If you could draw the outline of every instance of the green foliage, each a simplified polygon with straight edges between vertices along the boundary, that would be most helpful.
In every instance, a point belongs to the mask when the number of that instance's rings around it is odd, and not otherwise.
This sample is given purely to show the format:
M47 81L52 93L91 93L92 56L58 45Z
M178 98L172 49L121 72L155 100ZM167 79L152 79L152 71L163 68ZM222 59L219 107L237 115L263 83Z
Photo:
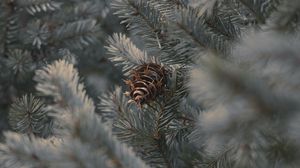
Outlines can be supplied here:
M0 40L1 70L11 70L1 72L0 77L5 79L0 88L10 88L7 92L20 92L10 97L6 104L17 95L26 95L11 104L8 118L13 131L20 133L4 132L5 140L0 145L0 167L100 167L119 168L123 167L212 168L294 168L299 167L300 148L299 55L300 36L299 31L299 2L295 0L199 0L111 0L110 6L105 1L89 0L72 0L68 1L48 0L39 1L31 0L1 1L0 22L1 27ZM119 83L99 94L95 91L92 96L98 96L97 100L89 96L89 90L96 86L86 85L90 78L88 71L84 70L83 62L88 63L88 56L99 54L97 45L103 47L104 30L111 29L105 20L106 16L112 18L106 10L108 6L112 7L113 13L119 17L127 30L123 32L118 31L106 39L105 47L109 56L108 60L122 71L115 70L112 74L120 73L122 80L132 78L132 70L142 64L153 63L163 66L167 72L167 79L159 96L140 107L130 103L130 98L124 94L127 89ZM15 83L20 79L29 81L35 71L31 87L35 86L34 90L25 90L33 94L23 94ZM140 92L148 88L144 85L132 85Z
M8 59L5 60L6 67L11 70L13 75L18 79L22 78L23 77L31 71L32 66L33 62L29 52L23 50L18 49L14 50L10 50L8 53Z
M1 31L0 36L0 54L3 61L8 63L6 68L10 71L13 79L18 79L19 72L24 74L32 72L43 63L49 61L56 59L59 49L66 48L80 56L92 57L78 51L93 44L99 44L104 33L100 30L101 23L102 25L107 14L107 6L105 6L105 2L99 2L96 0L74 1L42 0L44 1L28 0L5 1L0 2L0 27ZM11 79L4 78L3 81L11 82ZM15 83L11 83L11 85L16 85ZM90 50L94 49L92 46ZM22 70L23 67L27 69ZM26 77L24 80L28 80Z
M122 34L114 34L112 37L108 38L108 40L109 46L107 47L108 51L109 54L113 56L109 59L112 61L117 65L121 65L125 74L129 74L128 73L133 67L147 62L152 61L156 62L154 57L150 57L145 51L142 51L135 46L131 41L131 40L124 35Z
M49 135L50 130L46 130L46 129L50 129L46 126L49 125L48 118L46 114L47 112L45 109L45 104L41 100L37 98L32 95L24 95L23 97L15 101L12 105L9 114L9 123L13 130L17 132L29 134L41 135L47 136L48 133Z
M23 165L31 167L63 167L67 166L76 167L137 167L135 168L147 167L126 145L119 142L111 133L110 129L101 122L101 118L94 113L94 108L93 101L86 95L83 84L79 83L79 78L77 70L72 65L63 60L52 63L43 69L37 71L35 79L38 83L36 87L39 92L44 96L50 96L53 100L53 104L49 104L47 108L52 111L52 115L55 119L55 134L64 140L58 144L52 143L51 139L44 140L31 136L13 134L13 133L6 134L7 140L11 144L7 146L3 145L0 146L1 163L2 167L13 167ZM23 145L30 146L28 151ZM24 103L29 103L25 97ZM17 106L12 108L16 110Z
M236 57L240 58L240 64L234 65L228 62L215 59L211 59L206 62L205 67L193 72L192 88L194 95L198 101L203 102L207 110L201 117L199 122L202 129L195 129L194 136L201 135L206 135L198 146L205 144L207 152L216 158L220 158L220 151L229 151L223 153L226 158L226 164L229 163L236 167L291 167L298 164L298 160L294 160L300 153L293 149L299 149L295 143L295 139L288 133L290 129L289 124L295 122L292 116L296 117L299 106L298 97L294 97L292 93L288 94L289 90L293 88L294 84L297 80L290 75L288 80L279 79L284 74L293 74L287 70L295 65L287 63L289 68L272 71L268 68L275 68L278 57L274 54L267 56L268 63L262 66L259 62L252 62L250 57L243 57L238 54L250 54L254 57L260 57L260 61L264 62L263 60L271 46L264 48L256 45L260 42L256 42L255 47L250 50L251 46L241 46L243 52L237 54ZM290 50L281 45L280 51L281 54L288 51L289 57L293 58L292 50ZM271 40L273 35L268 36L259 34L266 41ZM274 156L285 155L290 159L278 158L274 160ZM278 81L285 81L284 88L281 88ZM247 40L259 40L261 37L256 36ZM277 39L271 45L281 43L281 40ZM279 149L277 143L288 147ZM245 58L247 66L241 66ZM258 53L253 55L253 51ZM219 85L220 81L223 85ZM282 62L279 64L286 64Z
M34 0L4 0L0 2L0 67L1 71L0 75L1 101L1 113L5 116L8 108L15 98L34 91L34 83L32 79L35 70L59 58L64 58L65 54L61 54L61 51L67 51L75 56L78 60L82 60L77 62L81 72L89 74L99 73L99 60L103 60L105 55L103 44L105 36L112 30L118 29L117 24L114 29L107 30L102 28L112 16L108 16L109 10L109 6L108 1L94 0L75 1L71 0L64 1L58 0L44 0L40 1ZM115 19L110 25L116 23ZM112 72L107 71L108 74Z
M174 126L174 133L184 129L179 119L186 115L175 106L171 106L171 113L164 110L164 103L168 98L159 99L141 110L137 110L133 107L126 105L126 99L118 94L113 94L111 105L116 106L102 114L114 118L110 121L117 136L122 140L132 145L139 154L151 165L155 167L182 167L186 166L213 167L265 167L297 164L296 160L289 160L294 163L281 161L274 164L269 156L283 156L282 151L291 158L299 155L292 150L288 151L273 150L273 145L269 146L273 141L268 138L272 137L283 138L281 132L271 131L270 128L280 129L272 124L268 124L268 120L278 123L292 123L292 121L278 120L277 117L284 119L282 111L288 116L296 115L287 111L298 111L295 100L285 98L273 93L259 78L253 76L252 72L244 68L251 65L251 59L260 53L244 56L248 51L237 52L242 45L236 45L236 41L242 41L248 32L253 29L269 30L268 25L275 15L276 8L283 8L287 4L276 1L215 1L210 4L200 5L196 7L192 6L179 5L180 7L170 12L176 5L169 1L160 2L152 1L148 2L142 1L115 1L116 12L128 25L129 29L133 34L141 37L144 41L147 52L152 53L153 49L148 49L148 44L156 44L157 57L162 63L173 68L177 69L176 65L186 66L194 64L190 60L198 59L203 70L193 72L193 78L200 75L200 78L187 84L193 86L191 90L198 104L202 105L205 110L200 116L200 121L188 120L193 132L188 128L180 137L187 137L184 145L173 139L169 139ZM171 92L166 94L174 99L177 106L182 97ZM267 116L263 117L250 110L252 106L262 110ZM263 45L262 40L256 36L256 40L249 44L245 44L245 48L254 44ZM146 137L159 138L158 145L151 141L146 142ZM131 47L123 48L119 47L119 53L128 53ZM220 58L203 60L199 57L213 57L214 54ZM198 150L187 150L195 155L191 156L184 150L194 148ZM281 45L264 46L268 48L283 46L284 41ZM291 81L292 79L279 79L275 82L282 81ZM290 145L295 145L294 139L292 138L286 142L292 141ZM98 108L109 107L107 100L105 107L101 104ZM253 66L253 70L262 71L257 66ZM172 155L182 162L173 161ZM252 47L252 51L258 51L259 47ZM184 97L188 95L186 90L182 90ZM176 144L180 145L174 149L170 144ZM159 17L161 21L162 25L156 24ZM279 54L286 55L284 48ZM157 36L157 32L164 33L163 36ZM155 152L142 153L148 149ZM125 66L133 63L129 62L123 62ZM199 126L194 127L195 122L199 122ZM181 155L176 155L176 150L180 151ZM108 111L115 111L114 114L108 114ZM118 43L117 38L114 42L109 45ZM157 160L155 156L160 156L161 160ZM292 12L295 19L297 12ZM171 84L175 84L175 80L171 80ZM123 40L119 40L125 47ZM270 52L270 56L277 52ZM261 58L255 62L262 62ZM282 41L278 38L273 41ZM269 40L269 36L263 37ZM292 74L291 71L284 74ZM152 146L158 146L157 150ZM265 71L274 72L270 69ZM190 162L185 160L190 158ZM183 76L187 75L185 71Z
M173 143L172 138L175 138L178 129L182 129L183 133L185 132L182 122L183 115L175 111L180 108L180 104L178 103L184 95L186 89L184 83L184 77L182 76L186 69L179 69L173 71L173 79L169 82L173 84L168 91L168 96L159 98L156 102L151 103L141 110L138 110L135 105L127 105L128 98L124 97L121 88L117 87L112 93L104 94L101 98L101 103L97 106L100 110L100 115L104 117L105 121L114 126L112 128L115 134L123 141L131 144L138 153L151 165L156 167L176 165L178 161L178 158L171 158L177 154L167 151L172 148ZM171 159L171 163L167 161Z

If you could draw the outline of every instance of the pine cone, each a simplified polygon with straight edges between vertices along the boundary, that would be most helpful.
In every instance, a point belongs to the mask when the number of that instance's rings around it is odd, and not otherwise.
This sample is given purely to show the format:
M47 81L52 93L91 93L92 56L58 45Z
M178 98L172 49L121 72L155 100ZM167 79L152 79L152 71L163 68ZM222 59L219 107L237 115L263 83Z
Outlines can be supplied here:
M141 108L143 104L147 103L156 99L157 97L158 96L162 94L166 86L167 79L167 75L168 71L161 65L153 63L146 63L141 65L134 69L131 73L131 79L129 80L125 80L125 83L129 86L130 90L130 91L125 93L126 95L131 97L131 100L129 100L129 103L134 102Z

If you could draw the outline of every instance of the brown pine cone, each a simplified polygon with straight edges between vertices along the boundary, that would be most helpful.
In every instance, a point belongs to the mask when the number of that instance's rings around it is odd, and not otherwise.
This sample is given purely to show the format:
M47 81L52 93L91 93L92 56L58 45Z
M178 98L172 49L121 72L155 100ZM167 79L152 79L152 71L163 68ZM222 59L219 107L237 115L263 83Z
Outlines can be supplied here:
M162 94L166 86L167 80L167 75L168 71L161 65L154 63L146 63L139 66L132 71L130 75L132 79L126 80L125 81L126 85L128 85L130 90L130 91L125 93L126 95L131 97L131 100L129 100L129 103L134 102L141 108L143 104L147 103L156 99L157 97L158 96Z

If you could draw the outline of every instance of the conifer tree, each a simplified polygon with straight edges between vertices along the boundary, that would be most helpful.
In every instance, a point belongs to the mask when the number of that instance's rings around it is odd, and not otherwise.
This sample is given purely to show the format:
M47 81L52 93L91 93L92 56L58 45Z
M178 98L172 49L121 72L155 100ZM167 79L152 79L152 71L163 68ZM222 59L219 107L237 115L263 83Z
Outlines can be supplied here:
M10 105L9 122L15 132L5 132L5 141L0 144L0 167L123 167L212 168L296 168L300 166L300 117L299 80L300 37L299 30L300 2L296 0L198 0L111 0L110 6L113 13L118 16L127 29L126 33L117 32L107 38L105 47L110 61L117 67L121 68L123 82L100 94L97 100L90 98L74 64L81 61L75 58L70 59L71 52L60 52L63 58L38 67L34 76L36 94L26 94ZM89 48L93 42L87 37L81 37L72 43L62 35L55 36L57 28L68 37L74 22L53 29L54 34L40 39L34 39L30 43L22 42L15 42L17 49L4 48L2 52L5 59L10 58L8 53L12 52L31 57L33 52L51 50L55 60L56 51L51 47L64 46L79 56L84 45ZM24 7L20 8L33 16L45 8L35 5L28 9ZM78 28L80 36L85 28L91 28L87 22L81 22ZM48 17L38 16L44 19L46 25L53 22ZM58 15L64 19L70 19L68 12ZM10 1L6 5L24 4L20 1ZM67 6L63 11L72 11L73 7ZM52 8L54 1L46 1ZM33 24L33 28L44 29ZM90 36L97 41L98 36ZM69 3L82 3L76 0ZM2 46L9 46L7 41ZM11 8L10 12L19 9Z
M1 119L6 117L7 112L12 102L26 94L30 94L30 92L34 92L34 83L32 79L34 71L59 58L65 57L73 61L73 57L78 59L77 65L82 73L86 74L92 71L99 71L99 67L98 63L103 59L104 51L103 43L108 32L106 19L112 19L109 15L109 2L102 0L69 0L65 1L59 0L2 0L0 3L0 59L0 89ZM3 121L3 125L0 126L1 131L5 126L7 122ZM118 30L117 25L111 28Z

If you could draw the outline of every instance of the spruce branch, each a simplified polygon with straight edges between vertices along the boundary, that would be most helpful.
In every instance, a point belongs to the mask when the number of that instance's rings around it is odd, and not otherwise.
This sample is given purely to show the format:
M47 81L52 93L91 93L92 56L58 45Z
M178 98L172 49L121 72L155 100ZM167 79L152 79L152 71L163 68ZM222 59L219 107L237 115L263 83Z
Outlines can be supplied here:
M298 65L299 61L299 49L298 45L300 40L298 34L291 35L289 34L279 34L275 32L263 32L261 33L256 33L245 37L243 41L236 47L233 53L232 58L234 60L238 59L240 63L252 72L258 74L270 84L272 89L277 92L278 95L282 95L282 97L289 97L295 99L297 99L299 93L297 88L299 84L298 76L299 74L299 69ZM281 68L277 70L274 70L280 65Z
M227 40L225 36L221 34L219 35L209 31L209 27L205 24L205 20L203 17L199 16L197 11L198 10L189 8L187 9L183 9L181 13L180 17L177 23L176 23L178 31L174 30L177 32L175 35L184 39L188 42L192 44L192 46L199 48L201 50L209 50L217 52L222 54L226 54L227 52ZM191 19L186 19L186 18L190 18Z
M221 5L222 6L224 5L228 7L232 6L236 8L235 11L240 11L242 15L247 14L245 13L252 15L258 23L263 24L264 24L266 20L270 15L273 11L275 11L277 7L280 3L280 1L276 0L232 0L228 1L222 0L215 0L211 1L203 0L197 5L201 6L201 13L208 13L208 15L212 15L221 8L222 9Z
M129 30L145 39L147 48L150 52L155 51L161 54L161 58L162 62L175 64L182 63L189 63L190 59L199 54L199 50L214 50L226 53L227 41L232 40L232 36L236 36L236 28L229 22L225 22L225 19L221 20L216 17L212 21L208 22L204 17L198 17L198 9L182 8L176 10L174 2L165 1L161 2L155 1L151 1L147 2L142 0L136 2L132 1L119 0L113 2L113 7L116 11L115 13L126 22ZM214 21L218 24L213 24ZM169 8L165 7L169 5ZM228 33L232 33L229 36Z
M205 15L205 24L209 27L211 31L215 32L216 34L220 34L224 36L224 38L230 42L232 42L237 39L240 35L242 26L238 26L234 21L233 17L232 16L228 17L226 15L218 14L219 13L210 16L208 15Z
M166 0L162 1L156 0L150 0L148 3L152 5L156 10L160 11L159 12L162 16L167 18L173 21L175 21L177 17L176 16L179 8L184 7L186 6L181 2L183 1L175 0Z
M37 70L34 79L38 84L37 84L36 88L42 95L47 96L51 96L60 108L71 108L70 111L74 111L80 109L84 111L94 111L94 105L92 100L86 96L84 89L84 85L79 82L80 80L77 70L73 66L73 65L63 60L55 61L53 64L46 67L41 70Z
M16 0L15 3L19 8L23 8L31 15L37 15L35 14L43 12L54 11L60 9L60 8L62 4L61 2L57 2L52 0Z
M100 102L97 107L100 111L100 113L99 113L104 120L106 122L113 126L114 127L112 128L117 130L113 133L116 134L118 138L125 142L131 141L133 137L137 135L137 134L141 134L145 135L142 130L142 126L138 119L139 117L138 113L135 112L136 109L131 106L128 103L128 99L123 93L123 91L121 87L114 87L116 88L112 91L104 94L99 97L100 101Z
M85 20L80 20L68 23L63 24L63 25L55 29L52 35L53 35L51 39L49 39L49 43L51 44L55 44L55 42L59 42L69 48L77 49L81 49L85 46L87 46L96 42L97 40L95 36L95 32L97 31L97 21L94 19L87 19Z
M187 68L183 67L177 69L173 69L172 76L169 82L171 85L168 91L167 90L168 93L162 102L163 103L158 103L159 105L157 110L159 111L159 118L157 127L157 131L159 132L164 131L162 132L166 131L168 126L173 119L176 118L176 110L174 112L174 108L178 110L180 106L179 101L180 103L181 99L187 95L187 90L186 85L187 85L186 81L188 81L188 76L186 75L188 70Z
M41 46L44 45L44 46L47 45L47 42L50 35L48 28L46 25L42 25L41 20L36 20L36 21L29 23L27 28L28 30L22 36L24 43L25 44L29 44L38 49L41 49Z
M177 107L177 111L175 116L173 118L162 131L165 135L165 145L166 155L170 163L171 167L185 167L198 166L194 163L195 158L201 160L202 156L198 154L200 151L196 148L193 145L188 138L195 126L197 122L199 114L199 109L193 105L184 97L180 99L180 107Z
M113 163L122 167L147 167L144 162L139 159L126 145L119 142L112 134L109 128L101 122L101 118L94 113L94 107L93 102L85 93L83 84L79 83L79 78L77 70L72 65L62 60L55 62L42 70L37 71L35 79L38 82L37 89L39 91L44 95L53 97L59 108L55 108L57 114L55 115L57 119L62 125L69 136L65 137L70 141L78 139L80 144L84 146L88 145L92 151L100 148L104 150L106 154L111 160ZM56 109L64 109L71 112L65 118L58 114L61 111Z
M115 110L110 110L105 113L100 113L100 115L108 116L114 116L113 120L108 122L112 122L112 128L113 132L120 140L129 144L143 159L147 163L151 166L166 166L168 163L167 157L164 153L164 143L162 139L160 141L159 136L155 130L157 126L156 122L158 117L156 111L144 110L140 111L134 106L128 106L127 99L121 94L114 94L114 93L118 92L118 88L113 92L113 96L109 103L113 106ZM106 110L105 106L99 106L100 110Z
M135 1L129 0L117 0L112 2L112 8L115 9L115 14L119 16L123 20L122 23L126 23L129 30L135 35L142 37L142 40L145 41L145 45L148 51L154 53L158 52L164 37L166 32L165 33L166 23L166 18L152 5L146 1L142 0Z
M14 76L16 79L20 79L24 78L26 74L32 70L33 61L30 53L26 50L15 49L11 49L6 53L9 59L4 60L6 64L7 68L9 68L11 72Z
M47 112L45 109L45 104L39 99L30 94L31 95L25 95L22 97L18 99L13 103L9 112L9 121L10 125L14 131L15 131L26 134L30 134L41 135L46 132L51 132L49 131L45 131L45 128L48 123L46 122L48 121Z
M10 45L17 41L18 37L19 21L19 17L16 13L18 10L13 2L9 2L4 4L2 2L0 5L0 11L1 9L0 18L0 24L1 28L0 43L1 44L0 53L2 54L6 57L8 57L7 54L10 48Z
M56 161L52 162L54 168L55 167L61 167L59 168L68 167L80 168L83 167L92 168L103 167L108 168L113 167L108 160L104 152L100 150L96 150L92 147L81 142L77 140L70 140L68 138L64 139L64 141L68 141L68 143L63 143L58 150L59 152L58 156L60 157L58 161Z
M143 0L136 1L126 0L116 0L118 1L113 1L112 6L116 11L115 13L127 24L128 29L132 31L136 35L143 37L142 39L145 39L146 45L146 50L152 54L160 55L162 62L170 64L176 64L189 62L189 60L185 58L192 52L187 52L188 45L179 45L177 40L170 36L171 30L170 33L167 29L168 22L171 20L175 20L175 18L171 19L171 18L176 16L173 9L163 9L165 5L160 1L151 1L147 2ZM174 16L165 16L168 15L173 15L173 14L167 12L168 10L175 14ZM172 1L171 4L176 3Z
M229 155L231 154L230 151L231 150L224 150L224 153L223 151L216 154L212 154L214 155L210 157L209 156L202 161L203 162L199 164L202 166L204 166L208 168L218 168L220 167L225 168L229 168L233 167L233 164L231 160L230 162L230 158Z
M215 0L202 2L201 1L193 2L189 2L189 5L185 5L184 2L175 1L169 0L163 1L151 0L149 3L156 9L161 13L161 15L166 17L172 21L173 22L177 20L178 18L178 13L180 13L180 11L185 10L188 8L192 9L196 11L197 11L198 15L204 17L205 22L203 23L209 27L211 31L213 31L217 34L221 34L225 36L226 38L234 40L232 38L238 35L239 31L238 32L238 27L233 24L233 19L228 17L224 17L225 15L220 14L216 13L210 14L210 12L202 12L204 11L202 10L207 11L206 7L206 5L214 7ZM199 3L199 4L195 6L201 6L201 8L195 7L189 7L196 5L192 3ZM201 5L203 3L205 6Z
M87 143L91 145L91 150L95 148L100 148L100 147L104 149L105 153L117 167L132 167L136 168L143 167L148 167L144 162L137 157L133 151L124 144L120 143L112 134L110 128L101 123L101 119L95 114L92 115L88 113L81 113L73 119L71 125L69 126L72 133L71 133L73 138L80 138L83 143ZM86 133L89 132L89 134Z
M172 165L176 165L179 161L175 159L176 154L172 154L173 151L179 154L181 149L177 146L172 146L173 142L172 135L175 131L175 124L180 125L179 123L173 122L179 116L178 112L180 99L186 95L185 80L187 68L179 68L175 70L175 66L172 78L168 83L171 84L166 92L165 97L158 98L158 100L147 105L141 110L136 109L135 106L128 105L126 97L122 94L122 90L118 87L115 91L109 94L106 94L100 98L109 100L102 100L98 107L100 111L105 111L99 114L107 118L108 122L112 124L113 128L112 129L114 134L121 140L130 144L138 154L139 153L144 160L151 165L156 166L164 165L165 166L172 167ZM174 129L168 129L173 126Z
M108 53L114 57L109 58L112 61L117 65L122 66L124 74L128 74L131 69L136 66L144 63L153 62L158 62L154 57L150 57L146 52L139 49L133 44L129 38L122 34L114 34L113 36L108 39L108 42L109 46L107 47Z
M0 166L4 168L33 167L39 167L43 168L48 167L56 167L51 165L51 163L55 164L55 160L57 161L61 158L56 154L57 150L54 144L49 140L42 139L36 138L32 136L28 136L10 132L5 133L6 139L5 144L0 144Z
M281 91L278 92L277 87L270 87L270 77L261 77L266 75L262 69L268 68L265 63L263 66L251 65L251 61L245 62L244 66L229 63L225 61L214 58L211 56L210 61L206 62L206 66L202 66L201 71L197 70L193 72L192 88L192 93L204 104L207 111L202 114L199 122L200 126L198 135L202 134L205 140L200 143L196 143L200 146L205 145L205 149L209 152L217 154L220 151L231 148L232 153L229 159L234 160L233 165L241 167L267 167L273 162L268 159L268 154L271 150L267 142L267 138L265 134L270 134L270 127L275 130L275 135L281 137L283 133L288 129L291 121L291 117L296 115L299 108L297 97L283 95ZM277 59L276 53L272 53L267 60L270 64ZM290 156L293 156L295 152L289 149ZM262 58L263 58L267 52L264 47ZM245 70L245 65L253 68L250 72L247 67ZM290 75L289 84L294 82ZM255 153L258 157L254 157L250 153ZM281 48L281 55L286 48ZM294 85L285 85L285 89L288 90L288 86ZM259 66L263 67L258 71L256 71ZM293 159L295 165L298 162ZM250 60L253 58L245 58ZM274 71L270 74L274 75Z
M0 157L1 155L0 163L1 167L7 168L26 167L56 168L71 167L112 167L108 163L106 159L101 151L96 152L92 152L89 146L77 142L76 140L65 142L66 139L62 141L56 138L42 139L37 138L32 136L23 136L19 134L9 132L5 134L6 140L6 144L0 144Z
M98 2L94 0L90 0L86 1L68 1L64 2L61 8L63 9L56 11L54 15L50 18L49 18L50 23L55 23L55 27L57 25L61 25L69 23L72 23L77 21L82 20L94 19L101 23L103 22L107 15L107 13L110 11L101 3L105 3L103 2ZM69 7L70 5L74 7L70 8ZM69 10L64 10L67 9ZM49 25L52 26L54 25Z
M122 88L118 86L115 86L115 89L111 92L105 93L100 96L99 97L100 102L99 103L97 106L97 110L98 109L101 111L99 112L105 122L112 124L114 120L123 115L127 113L132 113L130 107L128 103L128 99L124 94Z
M256 19L248 9L237 1L226 1L221 0L217 1L205 1L204 5L200 5L203 7L200 7L199 11L199 15L202 16L206 18L206 24L210 27L213 32L222 34L230 40L228 41L233 41L237 38L235 37L240 37L240 34L252 27L256 27L257 23ZM207 3L210 7L206 8Z
M268 88L268 87L263 80L256 76L248 73L239 68L225 62L219 61L209 63L209 68L203 71L195 70L193 73L194 79L192 83L192 88L196 89L199 91L194 90L195 95L193 95L198 97L197 93L201 93L202 97L199 97L207 108L220 104L232 95L236 94L240 94L246 97L247 101L251 101L256 108L253 108L259 112L258 116L262 117L263 116L272 118L273 115L284 117L281 115L288 115L287 113L293 114L294 111L298 108L297 101L293 100L293 98L282 96ZM222 92L222 88L217 90L216 86L210 85L215 91L212 90L208 91L209 87L204 82L200 86L199 82L205 79L206 82L214 82L211 80L216 80L216 83L222 81L224 87L228 87L230 91L224 95L227 95L223 97L213 94L216 92ZM248 119L252 120L250 115ZM254 111L250 110L251 111L247 111L251 113ZM285 114L281 113L285 110ZM205 74L209 72L209 75ZM224 91L227 91L223 87Z
M79 4L81 5L76 6L73 11L76 16L83 19L91 18L99 18L103 20L108 15L106 14L110 11L107 8L102 5L99 4L99 2L91 1L84 1Z

